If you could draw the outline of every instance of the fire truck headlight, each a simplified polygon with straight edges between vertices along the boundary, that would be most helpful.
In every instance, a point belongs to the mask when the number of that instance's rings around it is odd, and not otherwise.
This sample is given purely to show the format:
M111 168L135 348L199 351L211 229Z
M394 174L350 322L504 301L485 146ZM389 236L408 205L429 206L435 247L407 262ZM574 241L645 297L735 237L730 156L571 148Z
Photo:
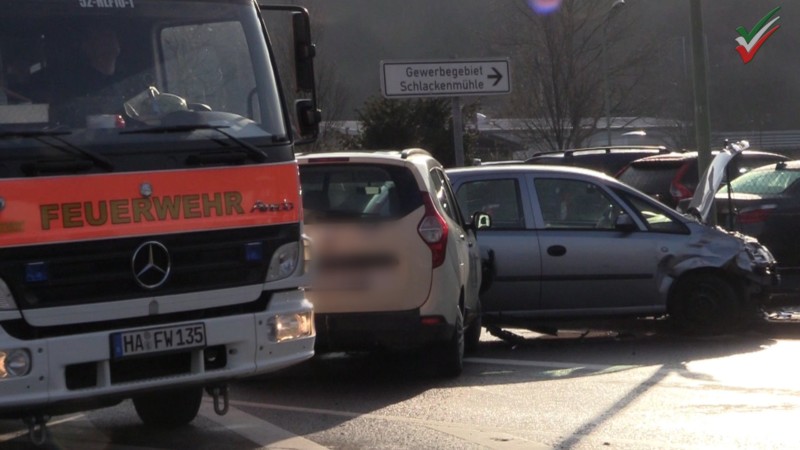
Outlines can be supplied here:
M8 379L27 375L31 369L31 358L28 350L22 349L0 349L0 380Z
M298 242L293 242L282 245L274 252L269 265L266 282L270 282L286 278L294 273L298 265L300 246Z
M267 331L269 340L273 342L279 342L306 337L313 335L313 312L309 311L304 312L274 315L267 320Z
M0 279L0 311L5 310L16 310L17 308L13 295L10 290L8 286L4 281L5 280Z

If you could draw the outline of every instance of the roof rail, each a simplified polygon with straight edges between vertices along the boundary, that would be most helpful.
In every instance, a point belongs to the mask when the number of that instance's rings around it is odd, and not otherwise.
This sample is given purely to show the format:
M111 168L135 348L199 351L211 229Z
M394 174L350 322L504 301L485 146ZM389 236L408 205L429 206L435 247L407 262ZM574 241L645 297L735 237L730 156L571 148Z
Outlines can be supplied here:
M530 158L551 154L555 154L562 153L566 155L570 154L574 156L576 152L595 151L603 151L608 154L614 150L622 150L631 149L629 150L645 149L658 150L659 152L668 153L673 150L663 145L613 145L607 146L581 147L559 150L555 150L536 152L531 155Z
M419 155L432 156L429 152L421 148L409 148L401 151L401 159L406 159L410 156L415 155Z

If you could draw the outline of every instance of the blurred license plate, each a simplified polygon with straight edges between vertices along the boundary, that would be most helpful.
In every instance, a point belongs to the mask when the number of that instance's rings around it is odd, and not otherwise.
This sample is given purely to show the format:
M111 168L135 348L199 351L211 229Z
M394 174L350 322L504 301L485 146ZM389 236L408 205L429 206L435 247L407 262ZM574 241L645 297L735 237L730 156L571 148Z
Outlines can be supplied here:
M315 283L312 286L312 290L328 291L357 290L362 290L369 287L367 277L362 274L357 275L341 273L326 273L325 275L319 276Z
M160 353L195 348L205 347L206 341L204 323L194 323L179 326L145 329L111 334L111 350L113 358L121 358L152 353Z

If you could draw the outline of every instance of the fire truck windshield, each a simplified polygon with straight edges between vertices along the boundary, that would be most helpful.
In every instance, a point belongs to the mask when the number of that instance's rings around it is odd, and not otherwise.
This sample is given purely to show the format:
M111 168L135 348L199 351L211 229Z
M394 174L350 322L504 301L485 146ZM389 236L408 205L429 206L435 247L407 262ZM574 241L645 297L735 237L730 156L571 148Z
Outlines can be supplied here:
M116 153L132 154L138 146L144 152L201 152L206 147L219 153L221 145L249 153L261 148L268 155L270 147L286 145L291 135L257 10L250 0L209 1L159 0L30 0L10 6L10 0L0 0L0 130L12 136L38 131L69 131L68 144L102 154L113 160ZM35 139L4 139L0 141L0 151L19 149L27 154L47 153L47 146ZM129 132L135 130L186 130L180 133ZM208 132L224 128L224 133ZM126 164L114 166L126 170Z

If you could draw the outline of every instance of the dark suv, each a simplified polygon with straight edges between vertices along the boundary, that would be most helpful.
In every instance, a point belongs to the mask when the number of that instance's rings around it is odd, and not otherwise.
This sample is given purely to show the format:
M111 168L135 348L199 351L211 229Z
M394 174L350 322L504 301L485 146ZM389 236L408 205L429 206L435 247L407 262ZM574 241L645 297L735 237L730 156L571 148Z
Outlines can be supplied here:
M669 153L671 151L663 146L608 146L573 149L560 151L537 153L524 162L531 164L543 164L572 166L592 169L614 176L630 162L644 157Z
M697 152L687 152L683 153L671 153L647 157L633 161L616 175L619 180L643 192L673 208L682 200L691 198L697 186L699 176L698 171ZM732 180L754 168L780 161L789 160L786 156L774 153L751 150L745 150L728 165L727 172ZM713 151L712 155L716 155L718 151Z

